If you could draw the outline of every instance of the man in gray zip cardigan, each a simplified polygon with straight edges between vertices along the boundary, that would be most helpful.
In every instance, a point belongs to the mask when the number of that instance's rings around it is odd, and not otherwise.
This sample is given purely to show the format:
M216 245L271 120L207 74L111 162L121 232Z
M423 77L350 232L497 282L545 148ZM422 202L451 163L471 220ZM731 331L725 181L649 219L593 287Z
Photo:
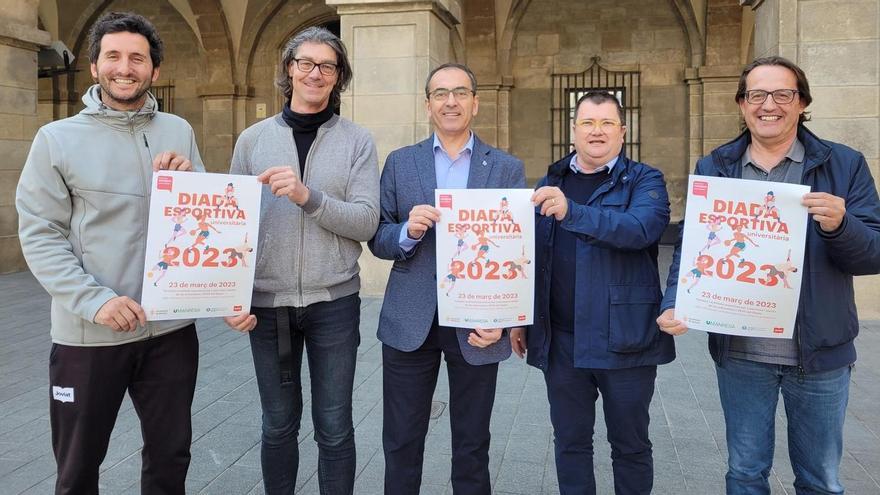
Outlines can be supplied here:
M332 112L339 105L339 95L352 77L343 42L324 28L308 28L290 40L283 51L278 84L288 102L282 113L251 126L242 133L234 149L231 173L254 175L264 184L258 252L251 314L227 318L227 323L237 330L249 332L263 414L261 458L266 494L294 493L298 462L298 433L302 411L300 368L305 344L311 378L312 414L319 451L318 470L321 494L352 494L356 462L352 409L353 378L359 341L360 285L358 261L362 242L370 239L377 228L379 213L377 154L369 132Z

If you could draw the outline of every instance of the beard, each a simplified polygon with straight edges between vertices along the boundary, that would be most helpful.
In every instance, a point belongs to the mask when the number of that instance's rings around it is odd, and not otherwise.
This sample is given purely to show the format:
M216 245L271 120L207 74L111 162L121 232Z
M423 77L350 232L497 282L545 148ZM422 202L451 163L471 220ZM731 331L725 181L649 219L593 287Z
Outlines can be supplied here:
M151 82L149 79L141 84L134 93L127 95L114 91L110 87L112 83L108 78L100 78L99 83L102 95L102 101L110 107L116 109L117 105L120 107L128 107L144 100L147 92L151 87Z

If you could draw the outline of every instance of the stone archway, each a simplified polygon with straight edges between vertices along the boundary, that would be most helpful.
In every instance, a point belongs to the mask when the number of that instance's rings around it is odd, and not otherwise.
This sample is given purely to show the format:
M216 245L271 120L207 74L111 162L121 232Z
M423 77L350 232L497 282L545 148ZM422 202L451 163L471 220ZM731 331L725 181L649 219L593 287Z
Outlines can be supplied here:
M677 14L688 43L690 51L690 67L698 67L703 65L705 58L705 44L703 35L698 26L693 6L690 0L668 0L672 5L673 9Z
M503 30L499 38L498 49L498 69L503 78L505 76L512 77L511 54L514 45L517 29L532 0L514 0L509 11Z
M232 42L224 11L220 0L189 0L188 2L195 18L198 29L197 35L205 52L205 56L209 69L207 85L215 85L226 86L231 89L235 80L235 68Z

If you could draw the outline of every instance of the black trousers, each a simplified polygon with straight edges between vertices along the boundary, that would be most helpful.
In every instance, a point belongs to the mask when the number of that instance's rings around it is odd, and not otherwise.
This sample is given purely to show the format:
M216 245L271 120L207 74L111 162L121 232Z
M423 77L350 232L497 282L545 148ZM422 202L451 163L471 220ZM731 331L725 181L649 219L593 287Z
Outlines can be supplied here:
M477 366L469 364L463 359L454 328L437 327L436 320L424 344L415 351L405 353L383 344L383 446L385 457L385 493L389 495L419 494L426 436L429 425L431 404L438 377L441 352L446 359L450 392L449 404L452 439L452 464L451 479L455 495L488 495L492 491L488 468L490 436L489 426L495 394L498 363Z
M554 430L556 468L560 495L583 495L596 494L593 455L593 437L596 412L595 405L600 395L603 399L604 417L607 429L607 438L610 444L615 495L649 495L653 487L653 468L652 445L649 439L650 405L653 394L657 367L653 365L618 369L591 369L574 367L574 349L573 334L557 331L552 334L550 347L549 364L544 374L550 406L551 420Z
M191 424L191 408L195 387L198 364L198 342L195 326L191 325L166 335L118 346L84 347L53 344L50 356L50 414L53 448L57 465L56 494L97 494L99 467L106 454L110 437L124 394L128 392L141 423L143 437L141 489L142 494L184 494L186 473L190 462Z

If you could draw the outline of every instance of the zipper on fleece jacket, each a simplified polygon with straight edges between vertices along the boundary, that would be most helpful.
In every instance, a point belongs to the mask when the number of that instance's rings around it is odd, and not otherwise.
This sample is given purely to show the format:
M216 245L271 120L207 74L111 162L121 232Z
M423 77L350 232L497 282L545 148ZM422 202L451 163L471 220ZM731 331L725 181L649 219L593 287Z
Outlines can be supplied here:
M144 172L143 167L142 155L139 149L132 119L128 121L130 135L134 143L135 152L138 159L138 172L142 181L143 190L147 192L142 198L143 210L146 216L146 221L144 225L148 226L149 222L149 208L148 197L151 186L151 184L147 182ZM146 133L142 133L144 144L148 154L151 156L149 145L147 140ZM153 337L153 329L148 321L145 327L149 338Z

